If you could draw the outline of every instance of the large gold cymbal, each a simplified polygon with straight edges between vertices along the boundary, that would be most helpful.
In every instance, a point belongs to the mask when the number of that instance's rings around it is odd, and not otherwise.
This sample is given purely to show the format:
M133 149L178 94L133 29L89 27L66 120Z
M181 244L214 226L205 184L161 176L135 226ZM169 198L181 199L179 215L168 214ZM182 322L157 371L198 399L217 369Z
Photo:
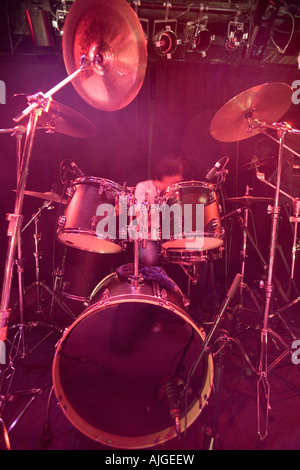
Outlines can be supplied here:
M240 141L256 135L261 131L254 128L250 133L248 119L250 123L256 120L270 125L282 117L288 110L292 102L292 95L293 91L291 87L285 83L275 82L273 83L268 83L251 88L239 94L228 102L217 112L212 121L210 127L211 135L217 140L224 142L229 142Z
M147 50L145 36L138 18L131 6L124 0L75 0L68 13L65 21L62 45L64 62L69 75L79 69L83 55L92 63L72 81L74 87L80 96L89 104L95 108L105 111L112 111L120 109L128 105L137 95L143 83L147 65Z

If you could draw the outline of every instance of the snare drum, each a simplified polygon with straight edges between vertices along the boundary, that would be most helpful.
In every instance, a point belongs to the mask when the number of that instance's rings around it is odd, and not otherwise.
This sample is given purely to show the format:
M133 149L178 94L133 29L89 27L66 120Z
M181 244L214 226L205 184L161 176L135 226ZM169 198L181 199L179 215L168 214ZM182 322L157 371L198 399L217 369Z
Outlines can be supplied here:
M213 384L213 364L211 354L205 355L189 381L188 375L202 349L203 334L186 312L180 289L167 288L154 281L147 281L135 288L115 272L101 281L92 293L90 305L64 334L57 346L52 367L54 391L67 418L82 433L101 444L118 448L132 449L147 448L163 443L177 436L168 398L171 389L180 411L180 424L182 432L196 420L207 403ZM184 388L188 381L188 388L186 396Z
M203 251L219 249L224 243L224 237L219 212L218 200L214 185L208 183L196 181L188 181L175 184L168 187L162 197L163 200L170 210L170 240L162 240L162 246L163 250L174 250ZM203 229L199 231L198 217L200 217L204 220L201 220ZM182 228L176 234L176 227ZM184 228L187 226L191 227L189 231ZM162 210L162 225L164 223ZM203 207L203 212L198 209ZM187 216L191 219L187 221Z
M94 177L83 177L75 180L68 190L69 199L64 216L60 216L57 229L57 236L60 241L66 245L86 251L97 253L118 253L122 251L122 244L118 236L118 211L115 210L118 199L123 190L121 186L114 182L106 179ZM103 224L107 221L108 225Z
M191 265L195 263L206 263L213 262L217 260L222 258L223 246L215 250L200 251L200 250L193 251L177 249L173 249L163 250L162 254L166 262L178 264L184 264Z

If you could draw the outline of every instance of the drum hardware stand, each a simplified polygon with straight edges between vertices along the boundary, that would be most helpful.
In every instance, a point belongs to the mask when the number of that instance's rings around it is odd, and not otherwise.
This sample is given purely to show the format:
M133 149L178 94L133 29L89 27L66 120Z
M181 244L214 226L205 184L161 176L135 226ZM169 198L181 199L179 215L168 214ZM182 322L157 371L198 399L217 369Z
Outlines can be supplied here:
M11 310L9 307L10 301L15 253L18 244L20 248L20 234L23 217L22 213L24 197L29 169L30 162L38 120L41 115L43 110L48 111L51 103L52 95L72 80L90 65L83 56L81 67L45 94L39 93L33 96L28 97L29 106L18 116L13 121L19 122L28 115L29 117L26 132L26 137L22 157L18 159L17 165L18 169L17 186L14 210L14 214L8 214L7 219L9 221L7 233L8 239L8 243L0 305L0 364L6 364L6 347L5 342L7 338L8 323ZM9 388L13 379L15 369L13 365L14 358L10 357L9 364L7 368L2 371L0 385L2 386L5 376L9 377ZM20 337L17 349L19 352L20 340L24 346L23 312L23 303L21 299L21 318ZM23 266L19 266L19 274L21 278ZM18 146L19 151L21 146Z
M41 388L37 389L32 389L23 391L23 390L12 393L9 393L5 395L0 395L0 406L3 402L2 410L4 409L4 405L6 402L10 402L14 401L18 399L29 397L29 400L19 414L7 429L2 418L0 418L0 423L2 423L4 440L5 442L6 450L11 450L11 446L9 437L9 433L13 430L20 420L24 415L38 395L49 392L49 390L45 390Z
M41 234L38 230L38 222L41 214L44 209L53 210L52 201L44 201L44 203L32 217L30 220L21 231L21 233L24 232L27 227L34 221L35 226L34 237L35 253L34 251L35 265L35 272L36 278L35 282L29 289L34 286L36 287L37 301L37 314L43 313L41 306L41 294L40 289L45 287L44 283L40 282L40 260L42 259L42 255L39 249L39 243L41 239Z
M249 209L246 205L245 207L239 208L224 216L223 219L231 216L237 214L238 221L239 225L243 232L242 249L240 253L241 265L241 274L245 279L245 272L247 257L247 250L248 240L249 240L257 253L262 263L264 272L266 271L267 267L267 263L259 249L252 235L249 230L248 226L249 218ZM251 288L245 283L241 281L239 288L238 304L233 308L233 312L237 315L236 323L240 325L240 316L244 308L244 291L247 290L256 308L257 313L260 314L261 312L261 307L259 304L255 294ZM246 188L245 195L248 196L251 189L247 184ZM243 210L244 212L244 218L240 215Z
M254 239L247 226L248 224L248 218L247 222L241 217L240 212L241 210L239 209L238 221L244 233L243 236L248 238L258 255L262 263L265 274L268 269L268 264L259 249ZM286 294L279 281L273 271L273 282L282 298L284 302L288 302L289 300ZM240 292L243 289L247 289L251 297L254 302L257 309L258 313L261 313L261 308L257 301L256 297L253 291L243 282L240 287ZM242 309L243 305L240 301L238 308ZM243 259L244 255L244 251L242 251L242 261L246 263ZM264 281L261 281L261 284L264 284ZM286 326L288 325L284 322L283 322ZM243 270L243 265L241 269ZM247 208L244 208L245 211Z
M238 215L238 222L243 232L242 249L240 253L241 261L241 274L245 279L245 271L247 256L247 242L249 238L258 255L262 262L264 270L266 269L266 263L249 230L249 207L245 206L243 210L244 210L244 218L241 217L240 212ZM242 312L244 304L244 292L246 288L250 295L250 296L254 302L257 312L260 313L261 309L254 293L250 288L250 287L244 283L240 283L239 289L238 304L235 308L237 315L237 323L241 322L240 321L240 315ZM249 196L251 188L247 184L245 191L245 196Z
M4 278L1 297L0 310L0 363L5 363L5 343L7 331L7 325L10 314L9 308L15 251L22 221L22 213L24 196L32 150L38 119L41 115L43 110L48 111L51 103L52 95L58 91L64 86L70 82L84 70L91 65L90 61L82 56L80 68L66 78L60 83L52 88L46 94L40 93L28 97L29 106L19 115L13 121L19 122L28 115L29 117L26 132L26 136L22 159L18 177L14 213L8 215L9 224L7 234L9 238L4 273Z
M200 354L189 372L186 386L185 387L186 392L189 388L189 383L204 355L211 354L211 341L231 301L234 297L239 286L243 279L242 274L236 274L236 275L226 296L221 305L214 324L204 340ZM216 399L213 418L211 441L209 445L209 450L213 450L214 440L216 439L218 430L219 402L223 374L224 364L224 356L225 352L224 350L225 344L231 339L226 336L226 340L219 351L220 355L217 365L216 374L215 373L216 381L215 385L216 389Z
M289 282L288 295L283 295L283 300L289 304L290 298L290 293L292 284L295 280L294 278L295 270L296 256L299 249L297 240L297 236L298 224L300 221L300 198L295 198L285 192L281 189L278 191L292 201L293 207L294 215L290 217L290 223L294 224L293 233L292 261L291 267L289 272L290 276ZM277 189L274 185L265 179L265 175L259 172L256 166L256 175L258 179L262 182L266 184L274 189ZM293 131L294 132L300 132L300 131Z
M34 238L35 248L34 256L35 260L35 267L36 279L34 283L27 289L26 294L32 287L36 287L37 301L37 314L43 314L43 311L41 307L41 289L43 289L49 294L51 298L50 313L50 318L52 318L55 300L57 300L57 296L55 294L57 286L57 281L62 275L62 271L58 270L54 270L53 274L55 278L53 290L43 282L40 281L40 260L42 259L42 255L39 249L39 243L41 239L41 235L38 230L38 222L42 212L44 209L53 210L52 201L44 201L43 205L41 206L22 230L22 233L34 220L35 226ZM60 306L65 310L68 315L70 315L75 320L75 316L66 305L59 301Z
M136 200L132 193L130 194L127 199L129 219L128 236L130 242L133 242L134 260L133 267L134 265L134 273L128 279L128 284L131 286L136 288L143 284L144 279L139 270L139 252L140 240L138 236L141 226L133 227L132 224L134 215L131 210L134 206L136 204ZM150 207L146 200L144 204L143 202L141 205L142 216L146 218L147 222L146 226L143 225L142 230L146 227L148 227L148 215ZM146 248L147 239L143 236L142 243L144 248ZM145 235L143 231L142 231L142 235Z
M273 283L273 275L275 259L276 246L278 234L278 226L280 210L279 202L282 168L283 158L284 140L286 133L300 134L300 131L292 129L287 123L275 123L269 126L256 120L251 122L249 117L248 121L249 127L249 132L254 128L258 129L275 128L279 139L279 147L277 173L277 177L275 195L275 202L272 211L272 219L271 238L268 269L267 280L265 287L265 302L263 323L261 331L261 347L258 371L257 394L258 433L259 439L264 440L268 434L268 426L270 406L270 386L268 380L268 354L267 349L269 330L269 317L274 284ZM262 427L261 410L260 392L262 392L265 402L265 417L264 428Z

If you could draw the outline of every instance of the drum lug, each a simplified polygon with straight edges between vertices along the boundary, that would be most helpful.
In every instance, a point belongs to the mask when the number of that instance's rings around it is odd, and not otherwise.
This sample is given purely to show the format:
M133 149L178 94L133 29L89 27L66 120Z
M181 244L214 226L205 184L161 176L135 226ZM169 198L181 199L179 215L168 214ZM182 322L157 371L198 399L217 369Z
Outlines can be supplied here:
M66 217L64 216L60 216L58 220L57 229L58 234L61 230L63 230L66 224Z
M206 231L214 231L218 229L219 227L219 223L217 218L214 218L210 220L210 221L205 228Z
M213 191L209 196L207 202L208 205L215 203L216 201Z
M162 289L160 295L161 299L166 300L167 300L168 296L166 289Z
M91 217L91 233L95 233L96 232L97 216L95 216L95 215Z
M72 198L75 192L75 188L73 187L68 187L66 191L66 195L71 198Z
M101 302L99 303L103 303L107 302L107 300L110 296L111 298L111 290L110 292L109 288L106 288L103 293L102 295Z
M98 192L99 196L100 194L101 196L106 189L106 182L105 180L101 180L99 183Z

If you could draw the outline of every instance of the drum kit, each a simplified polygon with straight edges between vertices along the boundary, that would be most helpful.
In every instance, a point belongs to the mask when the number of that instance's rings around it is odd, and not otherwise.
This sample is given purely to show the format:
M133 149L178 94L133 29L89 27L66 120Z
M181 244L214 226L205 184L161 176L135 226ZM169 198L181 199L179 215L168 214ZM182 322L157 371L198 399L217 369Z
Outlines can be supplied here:
M8 327L11 284L16 247L20 248L23 200L26 195L44 200L45 204L35 216L36 221L42 209L52 202L59 203L65 209L57 224L57 238L62 244L85 253L119 254L126 249L129 241L133 246L133 263L117 270L100 281L87 298L86 308L63 333L56 347L52 370L53 388L60 406L71 423L85 435L106 446L129 449L147 448L162 444L179 435L194 422L207 404L214 383L214 368L210 342L229 304L242 284L246 255L243 260L241 274L237 274L219 310L216 320L207 336L188 314L188 301L177 285L160 269L141 269L139 262L139 245L147 242L136 235L139 227L133 225L132 208L135 204L134 189L103 178L84 176L73 161L70 166L73 173L67 192L61 196L54 191L40 193L26 190L26 182L35 132L38 126L47 130L78 137L90 137L95 130L93 124L76 112L52 100L53 94L71 81L80 96L91 106L104 111L113 111L128 105L139 92L145 75L147 56L144 34L136 14L126 1L77 0L72 6L66 19L63 40L63 54L68 77L45 94L39 93L28 98L28 107L14 119L17 123L28 116L24 150L18 161L18 180L14 214L9 215L9 240L0 310L0 342L4 349ZM271 239L267 281L265 288L266 298L261 335L261 352L258 371L258 388L262 388L269 409L269 395L267 350L268 324L274 281L274 263L279 214L279 199L284 138L287 133L300 134L285 123L276 122L290 107L292 91L288 85L281 83L268 83L250 89L238 95L222 107L212 120L210 130L215 139L225 142L239 141L272 129L277 131L279 149L277 179L274 198L251 197L248 192L242 197L227 199L228 203L237 204L245 211L243 249L245 254L247 239L251 235L247 229L248 209L254 203L273 203ZM200 234L194 226L179 236L171 230L169 238L160 241L164 261L192 268L222 258L225 236L220 215L216 185L199 181L185 181L169 186L157 202L158 209L163 205L170 209L176 202L180 207L190 205L194 216L198 206L202 206L204 223ZM296 234L300 211L298 199L294 199L295 213L293 220ZM113 229L101 234L100 228L109 225L107 220L113 220ZM148 220L149 208L145 199L143 212ZM180 226L185 226L185 217L181 213ZM261 163L252 163L257 170ZM99 207L105 207L105 212L99 212ZM20 324L25 325L21 313ZM1 362L5 364L5 352Z

